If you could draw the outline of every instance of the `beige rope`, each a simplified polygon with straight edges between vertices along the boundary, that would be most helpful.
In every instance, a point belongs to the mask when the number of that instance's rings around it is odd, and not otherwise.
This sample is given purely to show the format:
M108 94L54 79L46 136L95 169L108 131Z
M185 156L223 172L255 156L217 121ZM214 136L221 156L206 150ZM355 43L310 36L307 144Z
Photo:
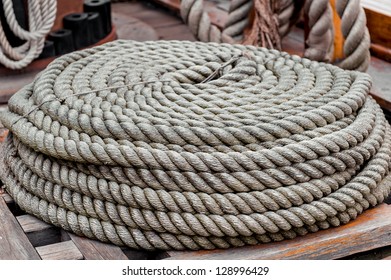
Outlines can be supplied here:
M22 46L16 47L12 47L5 35L2 25L0 24L0 63L6 67L12 69L21 69L27 66L36 58L40 55L43 49L46 35L50 32L55 20L57 8L57 0L29 0L27 6L28 6L29 30L24 30L17 21L15 15L12 0L1 0L4 9L4 13L8 24L12 32L18 37L27 41Z
M266 49L249 46L195 42L163 41L148 42L116 41L102 46L65 55L52 63L35 80L12 97L7 111L1 113L0 120L11 131L2 148L0 176L10 194L21 208L47 222L87 237L139 249L190 250L224 248L283 240L349 222L366 209L381 203L390 192L391 132L380 107L369 97L370 79L368 75Z
M208 14L204 9L203 0L181 0L181 16L197 39L204 42L232 43L236 42L270 47L279 48L279 39L268 42L268 35L264 41L262 37L265 28L274 37L275 21L278 25L278 33L281 38L287 35L292 25L296 22L298 15L302 9L308 26L308 35L306 33L304 57L314 60L333 63L345 69L351 70L366 71L369 65L370 57L370 39L368 30L366 26L366 18L364 10L360 5L360 1L354 0L335 0L338 14L341 19L342 34L345 40L343 58L333 62L334 39L333 15L330 0L295 0L269 1L271 7L277 3L278 9L273 9L274 15L278 20L270 19L270 13L265 13L265 9L259 8L260 3L266 4L268 1L238 0L232 0L228 16L227 22L222 30L212 24ZM253 6L263 18L257 20L260 24L255 24L251 30L249 38L243 41L243 34L249 23L249 19ZM260 32L261 41L256 38Z

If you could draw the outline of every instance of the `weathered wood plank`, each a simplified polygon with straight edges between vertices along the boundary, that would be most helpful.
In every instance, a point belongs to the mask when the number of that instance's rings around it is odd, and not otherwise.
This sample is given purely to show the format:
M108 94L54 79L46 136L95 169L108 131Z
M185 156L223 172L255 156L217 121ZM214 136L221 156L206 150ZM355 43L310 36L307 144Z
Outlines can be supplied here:
M225 10L225 6L224 8L220 8L220 5L215 5L214 3L204 2L205 8L209 15L211 22L215 25L219 27L223 27L227 19L227 13L223 10ZM180 13L180 0L151 0L169 9L178 14Z
M68 232L69 237L84 257L84 259L89 260L129 260L119 247L111 244L108 244L82 237L76 235Z
M195 41L195 37L193 35L189 30L187 26L186 26L182 24L181 25L167 26L169 27L161 28L155 28L159 35L159 39L164 40L182 40Z
M52 225L46 223L40 220L33 216L29 215L23 215L16 217L19 223L26 234L28 238L34 247L45 246L54 243L60 242L61 238L60 229L56 228Z
M382 60L375 57L371 58L370 66L367 72L372 78L373 82L370 94L374 97L381 107L391 111L391 81L390 77L391 69L391 63L386 63L388 62Z
M370 32L371 40L371 50L373 54L381 58L386 60L391 61L391 0L364 0L360 3L363 6L366 13L367 21L367 26Z
M27 233L43 230L53 227L53 226L44 222L33 216L27 214L25 215L24 215L16 217L23 230Z
M277 259L334 259L373 249L391 245L391 211L391 205L383 204L375 208L367 211L361 215L355 220L343 226L318 232L294 239L280 242L225 250L216 250L192 252L167 252L171 259Z
M13 198L7 193L5 191L4 193L0 193L0 197L7 203L5 204L10 204L14 202Z
M48 245L35 248L42 259L43 260L80 260L84 259L82 254L73 242L74 241L64 241L66 242L62 242Z
M29 259L33 260L40 259L40 258L36 251L30 242L17 221L8 208L3 198L0 198L0 260L29 260Z

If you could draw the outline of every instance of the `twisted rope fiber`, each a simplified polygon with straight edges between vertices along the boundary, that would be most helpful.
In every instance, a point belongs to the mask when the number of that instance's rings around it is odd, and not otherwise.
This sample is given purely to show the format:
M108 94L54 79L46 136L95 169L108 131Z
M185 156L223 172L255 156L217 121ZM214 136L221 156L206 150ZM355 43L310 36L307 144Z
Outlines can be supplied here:
M364 9L360 5L360 1L354 0L335 0L336 9L337 13L341 20L341 29L344 40L343 51L343 57L336 59L333 57L334 53L335 33L337 31L333 25L333 14L332 7L329 0L280 0L278 1L269 1L271 5L278 3L279 8L274 13L277 18L279 36L282 38L288 34L292 25L297 21L300 10L303 10L308 28L308 34L306 35L305 44L304 57L314 60L333 63L344 69L362 71L366 71L369 65L370 59L370 38L368 29L366 26L366 18ZM188 26L197 39L204 42L223 42L225 43L242 42L246 44L258 44L252 40L243 40L243 34L250 23L249 16L254 5L254 0L231 0L227 21L222 30L212 24L208 14L204 8L203 0L181 0L181 17ZM277 43L274 48L278 47Z
M28 65L41 54L44 46L45 37L50 31L55 21L57 8L57 0L31 0L27 2L28 10L28 18L29 30L24 30L19 24L16 18L12 0L2 0L0 4L3 5L4 12L6 20L12 32L21 39L26 41L23 45L16 47L12 47L6 36L1 23L0 24L0 63L6 67L12 69L22 69Z
M11 131L2 148L0 176L8 191L21 208L47 222L84 236L138 249L192 250L234 247L283 240L347 223L369 208L381 203L390 193L391 131L380 108L368 94L371 82L368 75L309 60L272 50L250 46L194 42L165 41L149 42L117 41L101 46L69 54L57 59L30 84L14 95L9 102L9 110L0 114L0 120Z

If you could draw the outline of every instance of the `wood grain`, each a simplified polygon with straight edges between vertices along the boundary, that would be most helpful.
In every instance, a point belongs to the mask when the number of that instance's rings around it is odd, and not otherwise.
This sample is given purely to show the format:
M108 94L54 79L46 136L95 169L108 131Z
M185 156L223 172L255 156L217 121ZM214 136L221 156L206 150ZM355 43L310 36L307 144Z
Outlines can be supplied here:
M354 254L360 252L391 245L391 205L383 204L375 208L365 212L355 220L343 226L321 231L291 240L274 243L223 250L216 250L192 252L167 252L170 259L239 259L243 260L264 259L335 259Z
M34 247L45 246L54 243L60 242L61 238L60 229L57 228L40 220L33 216L27 214L16 217L23 230L26 234L29 240Z
M2 198L6 203L7 204L13 203L14 201L12 197L7 193L6 192L1 194L0 195L0 199Z
M83 255L72 241L64 241L66 242L62 242L35 248L42 259L43 260L81 260L83 259Z
M24 233L21 227L13 215L9 210L3 198L0 197L0 260L36 260L40 258L36 251Z
M98 241L89 239L84 237L80 237L74 234L68 233L70 238L84 257L84 259L89 260L126 260L128 259L121 249L115 245L103 243Z

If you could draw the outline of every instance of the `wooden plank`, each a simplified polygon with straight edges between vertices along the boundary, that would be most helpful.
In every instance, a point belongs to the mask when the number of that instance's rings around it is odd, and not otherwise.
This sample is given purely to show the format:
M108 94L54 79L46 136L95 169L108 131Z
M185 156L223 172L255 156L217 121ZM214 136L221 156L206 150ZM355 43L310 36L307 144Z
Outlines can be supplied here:
M391 218L391 205L383 204L375 208L367 211L361 215L355 220L343 226L321 231L291 240L267 244L222 250L207 250L192 252L167 252L171 259L240 259L244 260L257 259L335 259L361 252L391 245Z
M7 203L5 204L9 204L14 203L14 200L13 199L8 193L4 192L5 193L0 193L0 197Z
M391 17L391 0L361 0L361 4L364 8L365 9L370 9Z
M27 233L34 232L47 229L53 227L53 226L44 222L33 216L27 214L25 215L24 215L16 217L23 230Z
M33 216L29 215L23 215L16 217L19 223L33 246L36 247L48 245L54 243L61 242L61 238L60 229L57 228L40 220Z
M160 28L156 28L156 32L157 31L159 35L159 39L164 40L183 40L194 41L196 40L194 36L189 30L187 26L182 24L183 25L168 26L170 27Z
M108 244L82 237L76 235L69 232L68 234L72 241L84 257L84 259L89 260L129 260L119 247L111 244Z
M36 251L30 242L17 221L8 208L4 200L0 198L0 260L35 260L40 258Z
M374 97L381 107L390 111L391 111L391 81L390 77L391 69L391 63L386 63L388 62L382 60L375 57L371 58L370 66L367 72L372 78L373 82L370 94Z
M391 62L391 48L388 48L376 43L371 43L371 53L372 55L380 58L386 61Z
M209 15L211 22L215 25L219 27L223 27L227 19L227 13L221 8L213 3L208 2L204 2L205 8ZM151 0L169 9L178 14L180 13L180 0Z
M157 27L161 28L174 25L183 24L183 21L178 17L166 12L163 12L159 9L147 9L143 11L133 15L132 16L144 22L153 27Z
M83 259L83 255L72 241L64 241L66 242L62 242L48 245L39 247L35 248L42 259L43 260L81 260Z
M372 54L378 57L386 60L391 62L391 0L381 0L383 1L375 0L366 0L361 2L361 4L364 8L366 14L367 22L367 26L370 32L371 40L371 48Z

